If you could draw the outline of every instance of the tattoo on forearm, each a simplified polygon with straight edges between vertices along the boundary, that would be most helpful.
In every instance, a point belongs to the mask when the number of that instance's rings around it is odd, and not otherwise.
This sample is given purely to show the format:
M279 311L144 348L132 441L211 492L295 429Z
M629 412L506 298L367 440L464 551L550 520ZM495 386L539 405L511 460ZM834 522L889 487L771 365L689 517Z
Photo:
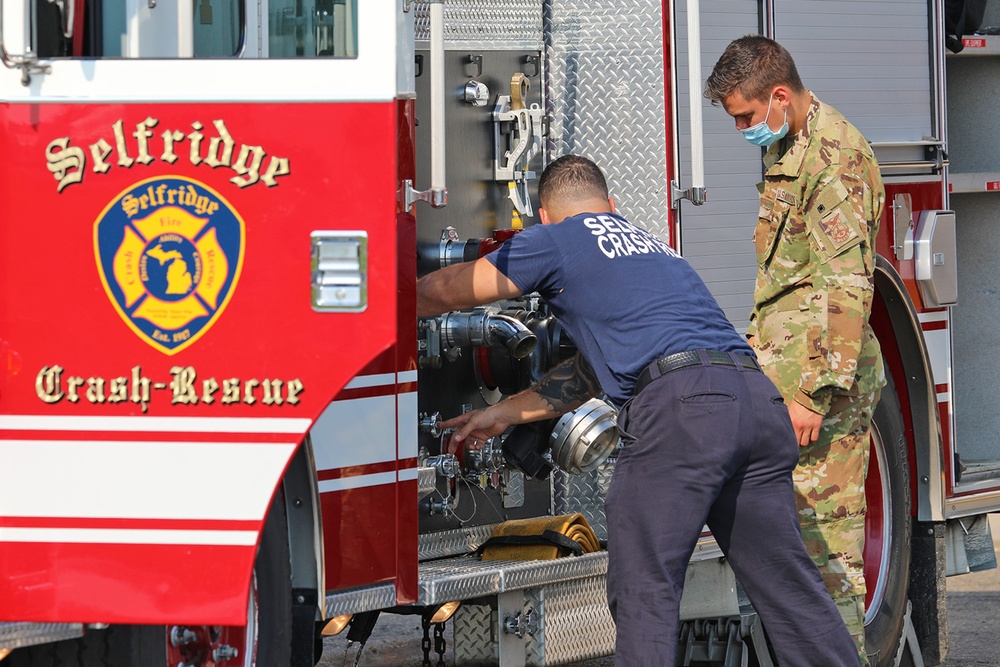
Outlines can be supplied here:
M552 369L532 388L548 405L554 414L562 414L599 393L600 389L599 381L592 367L578 352L574 357L559 364Z

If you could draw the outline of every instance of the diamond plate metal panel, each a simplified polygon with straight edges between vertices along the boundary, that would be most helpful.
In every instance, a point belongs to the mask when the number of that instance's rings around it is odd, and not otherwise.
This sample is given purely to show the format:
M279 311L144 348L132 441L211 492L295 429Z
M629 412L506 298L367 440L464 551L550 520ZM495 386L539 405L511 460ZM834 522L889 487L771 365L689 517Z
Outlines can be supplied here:
M465 666L496 665L498 661L498 650L495 636L496 616L489 605L473 605L463 604L452 617L453 633L453 647L455 664Z
M522 613L531 612L538 624L535 633L524 637L525 662L527 667L545 667L573 664L581 660L614 655L615 627L607 605L606 588L606 577L602 575L573 581L526 589L523 593ZM463 605L453 618L455 661L457 665L497 665L499 660L499 622L497 613L487 605Z
M568 153L582 154L595 160L604 170L620 213L666 239L669 235L669 199L667 165L661 2L657 0L622 0L610 4L580 0L544 0L545 42L548 69L546 110L550 119L546 153L550 160Z
M418 559L422 561L466 554L476 550L479 546L489 538L496 524L489 524L452 530L421 534L418 543Z
M418 467L417 471L418 489L418 499L422 499L429 495L433 494L436 490L437 469L429 466L427 467Z
M605 575L607 571L607 551L575 557L560 558L548 561L481 561L475 557L465 557L421 563L419 571L418 605L438 604L454 600L460 600L576 579L583 577Z
M607 520L604 509L604 502L612 479L616 461L616 457L611 457L595 471L581 475L571 475L557 468L553 472L551 476L553 505L552 510L553 515L580 513L584 515L598 539L604 541L608 540ZM713 537L707 533L700 538L690 560L695 561L722 557L721 550Z
M341 615L388 608L396 605L396 593L395 586L390 583L386 583L327 593L325 601L326 617L331 618Z
M606 516L604 510L604 502L614 470L616 459L610 457L604 464L589 473L578 475L572 475L558 468L554 469L551 476L553 507L553 515L580 513L584 516L599 540L606 541L608 536Z
M445 49L519 49L540 50L542 46L542 6L538 0L449 0L444 3ZM427 2L414 2L415 34L418 49L426 49L429 41L429 7Z
M525 502L525 491L524 474L519 470L504 469L503 474L505 479L505 483L503 487L503 504L505 508L509 508L522 507Z
M83 624L32 623L22 622L0 623L0 647L11 649L81 637L83 633Z
M613 655L615 648L615 626L608 607L606 589L606 577L600 576L526 590L526 606L535 609L539 615L539 632L528 640L528 665L543 666L567 665L580 660Z

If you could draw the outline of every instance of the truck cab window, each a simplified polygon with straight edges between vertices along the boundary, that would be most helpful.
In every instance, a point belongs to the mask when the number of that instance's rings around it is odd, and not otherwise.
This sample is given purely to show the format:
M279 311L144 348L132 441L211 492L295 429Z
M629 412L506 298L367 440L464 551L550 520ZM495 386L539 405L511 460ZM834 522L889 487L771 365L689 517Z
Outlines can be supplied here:
M134 11L135 4L124 0L103 0L101 4L103 23L103 53L97 55L108 57L238 57L243 49L246 30L246 4L244 0L158 0L151 8L149 3L140 2ZM138 14L139 21L131 20L130 11ZM137 26L132 29L137 34L128 34L129 25Z
M357 32L357 19L356 0L273 0L268 8L269 26L269 57L317 57L355 58L357 54L356 36Z
M232 58L285 58L308 57L357 58L357 0L158 0L154 3L125 0L35 0L34 48L40 57L48 59L68 57L101 58ZM66 34L67 21L77 29ZM83 12L82 20L70 12Z
M63 12L58 5L47 0L35 0L34 5L37 22L35 49L39 56L45 58L61 57L70 55L71 41L64 36L63 26Z
M193 33L194 57L229 57L239 55L242 49L246 23L246 3L242 0L191 0L194 5Z

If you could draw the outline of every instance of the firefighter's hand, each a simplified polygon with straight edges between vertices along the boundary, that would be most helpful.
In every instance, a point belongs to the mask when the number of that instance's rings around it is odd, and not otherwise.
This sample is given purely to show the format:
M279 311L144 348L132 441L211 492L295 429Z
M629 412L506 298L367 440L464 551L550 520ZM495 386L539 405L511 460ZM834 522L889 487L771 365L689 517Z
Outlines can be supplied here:
M504 432L510 424L503 416L501 410L496 409L496 405L485 409L472 411L438 423L438 427L444 429L457 429L449 441L448 448L449 453L456 453L467 438L473 438L472 446L479 446L481 442Z
M807 446L818 439L824 416L811 410L794 400L791 400L788 409L794 431L796 435L799 446L803 447Z

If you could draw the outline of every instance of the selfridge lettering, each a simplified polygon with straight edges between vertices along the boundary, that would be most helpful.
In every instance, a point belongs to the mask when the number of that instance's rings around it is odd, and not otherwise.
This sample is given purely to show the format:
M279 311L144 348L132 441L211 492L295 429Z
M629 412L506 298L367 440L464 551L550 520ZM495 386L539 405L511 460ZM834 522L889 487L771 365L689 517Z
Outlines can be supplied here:
M159 119L148 117L136 124L134 132L128 133L121 118L110 126L112 141L100 136L88 144L91 163L90 170L99 174L109 173L115 166L131 170L136 164L148 166L158 161L173 165L185 152L191 165L198 166L204 165L211 168L228 167L234 174L229 180L240 189L262 182L270 188L278 185L277 178L290 174L289 159L268 154L260 145L238 144L222 119L213 120L214 134L205 135L203 123L196 121L191 123L191 131L186 134L181 130L167 129L158 136L151 129L159 125ZM72 145L72 137L67 136L54 139L47 145L45 153L47 167L57 182L57 191L61 192L70 185L82 182L87 169L87 153L82 147ZM183 141L188 141L188 151L179 150ZM158 158L155 154L158 149L157 142L163 145Z
M201 194L191 185L175 188L169 188L161 183L155 190L150 185L146 190L146 194L137 196L130 194L123 197L121 203L122 209L129 218L148 208L166 205L179 205L193 210L198 215L211 215L219 210L219 203L207 195Z

